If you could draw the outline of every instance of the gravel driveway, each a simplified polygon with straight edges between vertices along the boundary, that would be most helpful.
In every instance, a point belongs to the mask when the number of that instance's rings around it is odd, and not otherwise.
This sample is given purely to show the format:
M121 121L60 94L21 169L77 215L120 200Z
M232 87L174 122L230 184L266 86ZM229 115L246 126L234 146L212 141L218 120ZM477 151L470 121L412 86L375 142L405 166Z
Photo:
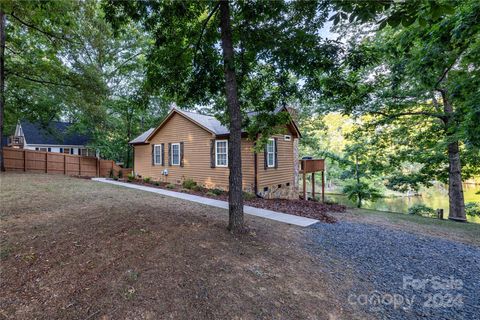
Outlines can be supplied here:
M335 224L318 223L308 229L309 242L308 249L315 257L322 269L340 282L348 278L355 279L350 289L340 293L344 298L346 308L360 307L373 317L392 319L480 319L480 248L452 241L395 230L379 226L341 221Z

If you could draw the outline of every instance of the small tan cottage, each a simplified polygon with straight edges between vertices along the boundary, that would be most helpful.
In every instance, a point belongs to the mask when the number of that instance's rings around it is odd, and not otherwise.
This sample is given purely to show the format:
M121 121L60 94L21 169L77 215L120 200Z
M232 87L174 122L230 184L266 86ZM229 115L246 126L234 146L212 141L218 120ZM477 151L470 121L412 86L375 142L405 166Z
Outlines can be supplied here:
M174 108L160 125L145 132L130 142L134 149L134 173L144 178L149 177L154 180L178 184L187 179L192 179L203 187L228 190L229 171L228 166L228 144L229 130L214 117L181 110ZM266 198L299 198L296 185L298 174L298 140L301 135L293 119L284 129L282 133L271 136L264 152L258 153L253 152L254 142L247 139L246 133L242 140L242 163L243 185L244 191L251 192ZM289 112L285 107L276 112Z

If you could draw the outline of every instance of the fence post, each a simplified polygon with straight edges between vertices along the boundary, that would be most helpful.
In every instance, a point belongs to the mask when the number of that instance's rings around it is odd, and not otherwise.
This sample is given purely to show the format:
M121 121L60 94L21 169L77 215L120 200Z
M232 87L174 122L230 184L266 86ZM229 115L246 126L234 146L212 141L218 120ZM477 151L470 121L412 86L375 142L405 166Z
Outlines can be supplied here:
M26 150L25 148L23 153L24 159L24 167L23 165L24 173L27 169L27 163L26 156L27 152L26 154Z
M312 172L311 178L312 188L312 198L315 202L315 172Z
M66 156L67 155L63 154L64 162L64 175L67 175L67 167Z
M45 155L45 173L48 173L48 152L46 152Z
M100 175L100 163L99 158L96 158L96 176L99 177Z
M79 172L79 176L81 176L81 157L80 156L78 157L79 161L79 168L78 166Z
M321 173L322 183L322 203L325 203L325 176L324 171L323 169Z

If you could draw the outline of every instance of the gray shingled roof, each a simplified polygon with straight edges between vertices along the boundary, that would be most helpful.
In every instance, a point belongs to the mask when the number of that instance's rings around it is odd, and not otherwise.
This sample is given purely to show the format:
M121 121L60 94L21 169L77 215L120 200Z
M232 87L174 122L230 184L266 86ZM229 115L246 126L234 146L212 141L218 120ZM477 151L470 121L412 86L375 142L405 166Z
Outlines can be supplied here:
M156 128L151 128L141 134L137 137L129 142L131 144L141 143L145 142L145 141L148 137L155 129Z
M174 109L178 112L193 120L212 132L217 135L220 135L229 134L229 129L221 124L222 123L213 116L210 116L182 110L176 109Z
M223 125L222 125L220 121L213 116L205 115L189 111L181 110L177 108L173 108L171 112L175 111L181 114L202 126L216 135L224 135L229 134L229 129ZM140 143L144 143L149 136L156 128L151 128L129 142L132 144ZM249 112L246 114L250 117L254 116L258 114L258 112ZM275 109L274 113L276 113L283 109L279 107Z
M91 139L91 137L85 134L80 134L71 129L72 124L63 122L51 121L47 126L43 126L39 123L33 123L26 121L22 121L20 122L26 143L31 144L60 145L78 145L85 146Z

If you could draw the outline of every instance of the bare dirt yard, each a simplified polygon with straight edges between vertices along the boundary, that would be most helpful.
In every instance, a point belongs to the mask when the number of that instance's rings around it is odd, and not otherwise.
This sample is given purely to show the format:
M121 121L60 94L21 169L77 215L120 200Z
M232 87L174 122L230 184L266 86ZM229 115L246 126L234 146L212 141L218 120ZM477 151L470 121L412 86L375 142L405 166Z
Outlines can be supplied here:
M39 174L7 173L0 175L0 254L1 260L0 281L0 319L343 319L368 318L361 308L347 304L340 292L348 292L353 284L353 275L343 271L340 280L322 267L322 258L309 253L306 244L309 232L305 229L258 218L246 217L251 233L235 237L226 230L227 214L224 210L149 193L70 177Z

